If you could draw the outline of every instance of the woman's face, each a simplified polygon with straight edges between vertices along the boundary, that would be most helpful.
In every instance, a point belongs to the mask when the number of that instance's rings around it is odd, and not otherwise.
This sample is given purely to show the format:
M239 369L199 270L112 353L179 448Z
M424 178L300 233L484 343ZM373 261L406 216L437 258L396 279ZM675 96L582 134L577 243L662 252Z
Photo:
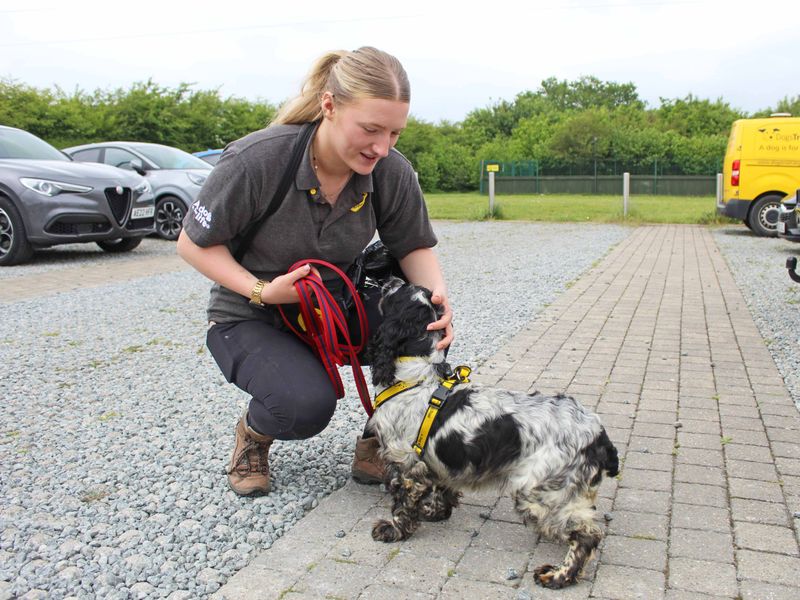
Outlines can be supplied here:
M330 141L339 161L355 172L364 175L371 173L378 161L387 155L395 145L401 132L406 126L410 104L401 101L380 99L362 99L346 104L334 104L331 97L325 115L330 122ZM327 108L323 99L323 109Z

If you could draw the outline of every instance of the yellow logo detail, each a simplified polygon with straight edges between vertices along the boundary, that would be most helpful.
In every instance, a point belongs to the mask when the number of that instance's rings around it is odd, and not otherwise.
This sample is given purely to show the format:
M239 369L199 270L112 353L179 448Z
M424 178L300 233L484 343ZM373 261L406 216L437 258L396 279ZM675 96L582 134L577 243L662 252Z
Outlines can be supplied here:
M361 202L351 208L350 211L355 213L359 211L364 205L368 197L368 193L364 192L366 193L362 193L362 198Z

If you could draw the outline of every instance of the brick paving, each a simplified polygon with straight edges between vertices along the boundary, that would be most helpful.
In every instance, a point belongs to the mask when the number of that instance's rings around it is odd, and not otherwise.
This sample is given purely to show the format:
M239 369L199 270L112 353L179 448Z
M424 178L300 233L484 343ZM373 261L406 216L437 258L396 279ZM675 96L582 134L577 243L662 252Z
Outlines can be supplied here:
M519 390L566 391L599 412L624 460L621 477L603 482L597 508L610 519L599 556L575 587L556 592L537 587L531 573L536 564L562 560L566 546L539 539L522 525L507 498L491 493L469 494L447 523L423 523L411 539L397 544L376 543L369 537L373 521L390 513L389 499L377 488L350 483L324 500L269 549L264 551L213 596L225 600L341 598L378 599L544 598L624 600L630 598L678 600L721 598L756 600L800 598L798 531L800 520L800 417L709 230L690 226L639 227L475 372L475 380Z

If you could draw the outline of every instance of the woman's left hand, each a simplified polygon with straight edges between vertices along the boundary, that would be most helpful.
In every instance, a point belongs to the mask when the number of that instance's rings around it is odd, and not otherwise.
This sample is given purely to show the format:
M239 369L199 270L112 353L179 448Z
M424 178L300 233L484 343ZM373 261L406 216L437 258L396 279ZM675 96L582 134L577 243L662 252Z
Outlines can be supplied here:
M436 350L443 350L451 344L454 338L452 323L453 313L445 293L438 290L433 290L432 297L432 302L437 305L441 305L444 309L444 313L441 318L436 321L431 323L427 326L427 330L444 330L444 337L437 343Z

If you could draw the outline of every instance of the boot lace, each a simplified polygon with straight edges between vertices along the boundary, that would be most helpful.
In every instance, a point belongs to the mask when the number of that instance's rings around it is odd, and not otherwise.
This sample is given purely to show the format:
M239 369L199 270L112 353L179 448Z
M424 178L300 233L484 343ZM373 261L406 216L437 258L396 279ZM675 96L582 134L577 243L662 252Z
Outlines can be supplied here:
M251 473L260 473L265 475L269 473L268 458L268 445L251 440L244 447L236 458L234 467L229 473L235 472L240 476L245 477Z

